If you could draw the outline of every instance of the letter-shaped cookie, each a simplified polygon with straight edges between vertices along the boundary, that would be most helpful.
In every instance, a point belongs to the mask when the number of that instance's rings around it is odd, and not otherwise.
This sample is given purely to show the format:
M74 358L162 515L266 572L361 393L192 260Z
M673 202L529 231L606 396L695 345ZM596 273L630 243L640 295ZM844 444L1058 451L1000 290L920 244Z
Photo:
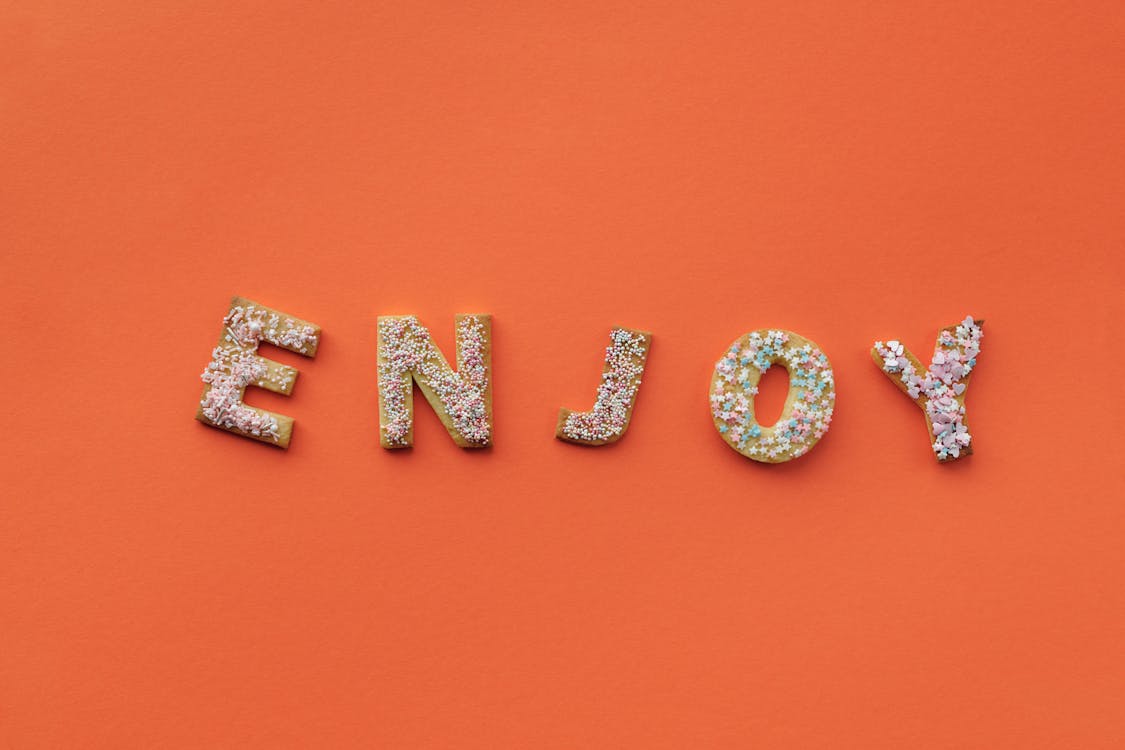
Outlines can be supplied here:
M241 402L247 386L257 386L286 396L292 392L298 370L264 358L256 354L260 342L264 340L271 344L310 357L315 356L319 341L320 327L240 297L234 297L224 321L218 344L212 352L212 360L201 375L205 385L196 418L205 424L286 449L290 442L294 420L290 417L249 406Z
M876 341L871 351L872 360L923 410L927 434L932 436L932 449L938 462L950 461L972 454L972 438L969 432L964 401L970 375L976 366L981 344L983 320L976 321L970 315L959 324L940 330L930 368L924 368L920 361L897 340Z
M413 445L413 382L417 384L457 445L464 448L484 448L492 443L491 316L487 314L455 315L457 372L453 371L426 328L413 316L379 316L378 321L378 383L381 446L388 449L406 448Z
M835 401L833 373L827 356L812 342L795 333L782 330L759 330L747 334L735 341L716 365L711 383L710 404L715 426L726 443L742 455L765 463L781 463L806 454L829 429ZM774 426L764 427L756 421L754 403L761 375L775 363L783 365L789 373L789 390L780 418Z
M556 439L591 446L600 446L620 440L628 428L643 374L647 356L651 343L651 333L618 327L610 330L611 343L606 349L602 380L598 388L595 404L591 411L575 412L564 408L560 410L556 428Z

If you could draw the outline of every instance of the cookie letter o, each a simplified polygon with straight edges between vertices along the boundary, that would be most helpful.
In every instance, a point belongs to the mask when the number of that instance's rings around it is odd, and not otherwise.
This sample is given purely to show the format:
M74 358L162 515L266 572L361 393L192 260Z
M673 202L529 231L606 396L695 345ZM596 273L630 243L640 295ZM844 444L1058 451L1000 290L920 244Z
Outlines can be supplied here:
M760 462L779 463L791 460L807 453L829 429L835 401L833 372L827 356L812 342L795 333L782 330L757 330L749 333L736 340L716 364L711 382L710 405L714 424L724 441L733 449L744 456ZM774 426L763 427L755 419L754 401L761 376L774 364L781 364L789 372L789 391L780 417Z

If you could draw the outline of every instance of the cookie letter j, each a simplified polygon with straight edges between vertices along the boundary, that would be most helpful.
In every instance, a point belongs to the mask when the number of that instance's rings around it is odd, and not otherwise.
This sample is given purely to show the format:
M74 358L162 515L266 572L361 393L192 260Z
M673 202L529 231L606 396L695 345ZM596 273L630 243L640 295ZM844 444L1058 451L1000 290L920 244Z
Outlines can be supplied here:
M923 410L927 433L932 439L932 449L938 462L951 461L972 454L972 438L969 432L964 401L970 375L977 365L981 345L983 320L976 321L969 315L958 325L948 326L940 331L930 367L925 369L920 361L897 340L876 341L871 351L872 360Z
M456 444L464 448L485 448L492 442L491 316L486 314L472 315L457 315L455 319L457 372L453 370L433 341L429 331L413 316L379 316L378 321L378 388L380 419L380 444L385 449L407 448L413 445L413 382L417 384Z
M320 327L240 297L235 297L224 320L218 343L212 353L212 360L201 375L205 385L196 418L205 424L283 448L288 448L294 422L292 418L246 405L241 401L246 388L253 385L284 395L291 394L298 371L257 355L258 346L261 341L310 357L315 356L319 341Z
M556 426L556 439L578 444L600 446L620 440L628 428L641 382L651 341L651 333L624 328L613 328L610 333L610 344L606 349L603 372L593 409L584 413L561 408Z

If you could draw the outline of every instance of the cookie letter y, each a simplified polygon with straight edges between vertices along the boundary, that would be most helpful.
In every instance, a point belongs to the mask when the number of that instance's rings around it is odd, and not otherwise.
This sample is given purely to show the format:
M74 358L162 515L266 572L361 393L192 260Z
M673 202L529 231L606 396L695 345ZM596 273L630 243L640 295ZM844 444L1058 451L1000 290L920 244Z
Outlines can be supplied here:
M871 351L872 360L923 410L927 432L932 438L932 449L938 462L952 461L972 453L972 438L969 432L964 401L970 375L977 365L981 345L983 320L976 321L970 316L957 325L946 327L940 331L930 367L925 369L919 360L897 340L876 341Z

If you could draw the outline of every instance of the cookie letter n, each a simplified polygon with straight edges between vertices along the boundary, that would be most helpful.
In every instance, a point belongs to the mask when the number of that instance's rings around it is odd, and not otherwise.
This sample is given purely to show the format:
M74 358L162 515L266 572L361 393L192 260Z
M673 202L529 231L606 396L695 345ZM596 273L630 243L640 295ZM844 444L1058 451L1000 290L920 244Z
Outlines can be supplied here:
M491 316L486 314L455 316L457 372L453 370L433 341L429 331L413 316L379 316L378 321L378 389L380 416L380 444L385 449L407 448L413 445L413 382L417 384L456 444L464 448L485 448L492 442Z
M212 360L201 375L205 385L196 418L205 424L283 448L288 448L294 422L292 418L246 405L241 401L246 388L253 385L284 395L291 393L298 371L257 355L258 346L261 341L310 357L315 356L319 341L320 327L240 297L234 297L224 321L218 344L212 352Z

